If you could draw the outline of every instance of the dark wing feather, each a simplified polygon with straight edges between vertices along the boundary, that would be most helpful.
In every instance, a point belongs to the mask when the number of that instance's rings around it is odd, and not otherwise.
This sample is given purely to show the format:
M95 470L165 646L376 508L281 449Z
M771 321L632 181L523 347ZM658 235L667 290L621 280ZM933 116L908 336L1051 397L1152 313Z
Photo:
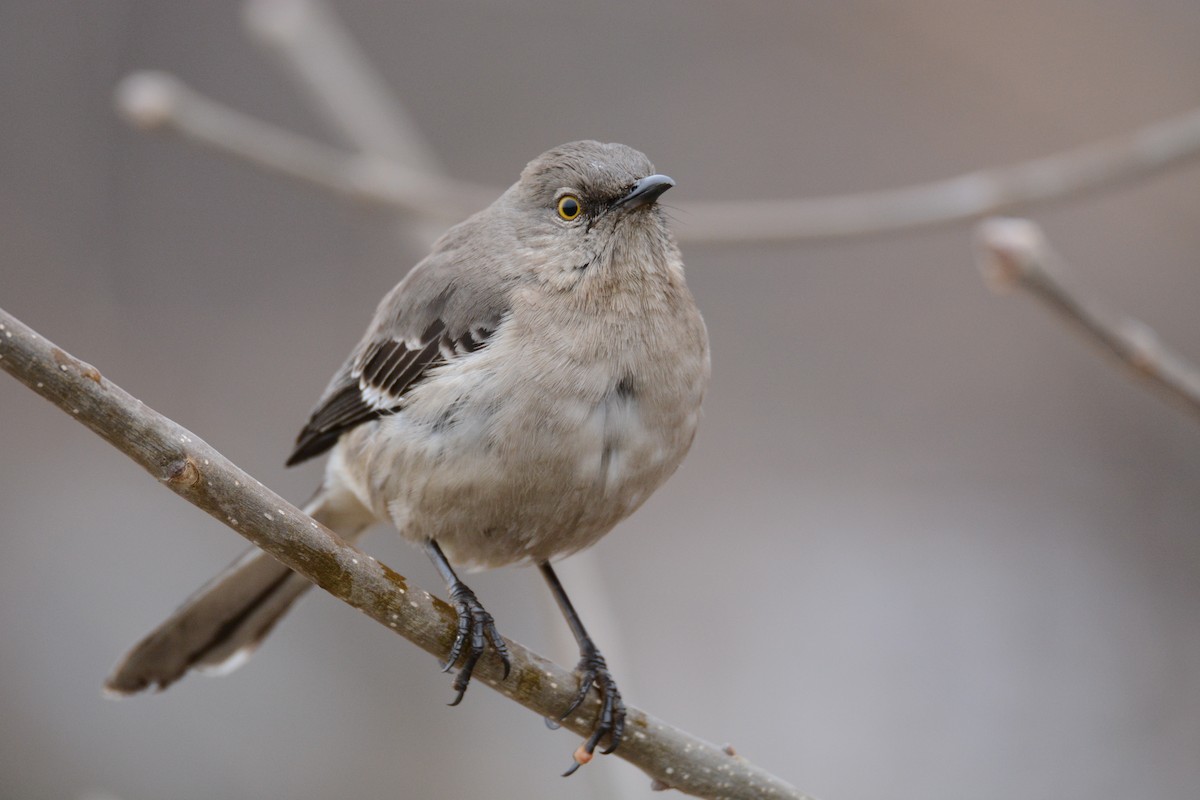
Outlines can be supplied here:
M447 232L432 252L383 298L363 340L329 383L287 462L290 466L323 453L334 446L340 436L358 425L401 410L407 393L435 367L467 355L485 345L509 313L512 288L525 277L523 271L491 255L498 251L508 251L519 244L512 239L514 228L495 205Z
M331 448L342 434L361 424L395 412L400 408L406 391L417 383L432 368L459 356L475 351L485 344L494 330L481 326L452 338L442 319L434 319L417 341L409 343L395 339L375 340L362 352L340 383L327 392L327 399L319 405L298 437L294 450L286 463L291 466L323 453Z

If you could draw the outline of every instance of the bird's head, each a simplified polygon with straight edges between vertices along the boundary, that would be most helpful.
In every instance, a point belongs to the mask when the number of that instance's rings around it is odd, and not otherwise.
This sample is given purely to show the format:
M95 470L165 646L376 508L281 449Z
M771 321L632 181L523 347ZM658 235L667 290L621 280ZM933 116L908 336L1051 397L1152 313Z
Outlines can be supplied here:
M545 267L553 271L653 270L663 266L674 247L664 214L656 201L675 181L657 172L645 154L622 144L579 141L552 148L529 163L509 195L517 211L518 239L546 257Z

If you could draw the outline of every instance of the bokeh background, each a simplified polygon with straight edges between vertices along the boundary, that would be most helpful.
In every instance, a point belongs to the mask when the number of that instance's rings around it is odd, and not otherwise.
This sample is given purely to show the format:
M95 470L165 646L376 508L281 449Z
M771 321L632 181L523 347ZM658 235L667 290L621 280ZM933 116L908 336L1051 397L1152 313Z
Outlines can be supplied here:
M672 481L586 558L562 568L631 702L748 757L824 800L1052 797L1192 798L1200 779L1200 427L1125 378L1027 298L989 295L972 264L969 225L933 231L804 245L686 247L689 277L713 338L714 379L696 448ZM622 141L643 150L679 183L666 202L782 198L892 187L1043 155L1190 109L1200 97L1200 4L1175 0L1011 0L597 3L340 0L334 7L456 177L503 186L539 151L577 137ZM132 131L112 110L113 87L133 69L167 69L209 96L310 136L338 144L283 72L244 32L239 3L3 0L0 20L0 304L297 502L314 488L322 467L282 468L294 435L381 296L422 254L389 215L169 139ZM449 682L430 657L329 597L309 596L247 667L224 680L190 678L163 695L112 703L99 690L117 656L242 548L240 538L162 489L121 455L14 381L0 381L0 797L25 798L650 797L647 778L611 757L560 780L576 740L479 686L454 710ZM1075 277L1200 361L1200 172L1193 166L1032 212L1073 267ZM507 635L570 664L576 659L534 570L501 570L472 580ZM365 546L431 591L440 585L423 556L384 534Z

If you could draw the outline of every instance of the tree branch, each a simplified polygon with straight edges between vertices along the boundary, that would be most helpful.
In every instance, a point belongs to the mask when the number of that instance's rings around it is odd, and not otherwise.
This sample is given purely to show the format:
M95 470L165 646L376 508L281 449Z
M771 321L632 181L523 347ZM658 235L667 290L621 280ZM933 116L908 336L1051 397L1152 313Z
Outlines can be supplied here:
M359 196L372 196L380 176L399 170L403 173L384 179L400 187L414 176L435 187L455 186L441 165L434 148L370 62L326 0L247 0L243 6L243 24L256 41L272 53L327 125L363 158L350 164L347 175ZM440 197L441 187L429 196L413 195L419 207L399 220L401 235L418 247L429 248L449 225L484 206L497 195L489 189L459 185L465 195L461 206L452 198Z
M888 190L813 198L681 204L677 236L681 242L713 244L760 242L790 242L874 235L971 220L1034 204L1054 201L1151 175L1200 155L1200 109L1144 126L1128 135L1110 138L1044 157L1005 167L976 171L948 179ZM134 73L123 80L117 94L117 108L140 128L178 133L190 140L264 168L357 198L448 221L456 221L493 200L501 190L403 168L386 157L353 156L236 112L188 88L177 79L162 73ZM283 158L293 150L304 159Z
M1164 346L1150 327L1135 319L1112 312L1101 302L1069 286L1065 278L1066 268L1048 243L1041 229L1031 221L1013 218L997 218L984 221L976 230L977 261L987 283L995 292L1007 291L1014 287L1024 289L1105 353L1115 358L1134 377L1200 421L1200 372L1185 359Z
M697 203L687 207L687 241L717 243L774 241L778 242L874 235L970 220L1033 204L1053 201L1151 175L1200 154L1200 108L1184 114L1144 126L1128 135L1113 137L1010 166L976 171L948 179L888 190L804 199L725 203Z
M499 190L400 167L388 158L369 154L354 154L314 141L208 99L166 72L144 71L129 75L116 86L115 103L121 115L138 129L176 133L188 141L247 162L255 166L335 192L355 200L384 205L445 224L455 223L486 206L500 194Z
M441 659L446 658L455 635L455 613L451 607L341 539L251 477L194 434L146 406L101 375L95 368L78 360L0 309L0 368L71 415L136 462L168 488L228 526L334 596L356 608ZM793 787L746 761L630 706L627 712L626 736L616 754L643 770L654 781L698 797L808 799ZM513 673L502 683L499 662L490 653L475 671L475 680L498 691L541 716L555 718L570 704L578 683L574 674L515 642L508 641ZM563 726L584 737L589 733L600 704L595 692L578 712L562 722Z
M436 154L406 110L395 98L330 6L321 0L248 0L243 9L244 24L256 40L270 48L306 93L313 107L346 142L362 152L387 157L404 169L436 175L442 173Z

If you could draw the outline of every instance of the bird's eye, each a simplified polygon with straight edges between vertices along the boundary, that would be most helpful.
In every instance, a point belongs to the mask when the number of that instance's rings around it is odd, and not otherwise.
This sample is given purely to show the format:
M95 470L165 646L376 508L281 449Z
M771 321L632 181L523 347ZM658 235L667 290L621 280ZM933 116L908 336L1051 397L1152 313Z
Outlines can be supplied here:
M579 217L582 212L582 204L576 196L568 194L559 199L557 205L557 212L561 219L568 221L572 221Z

